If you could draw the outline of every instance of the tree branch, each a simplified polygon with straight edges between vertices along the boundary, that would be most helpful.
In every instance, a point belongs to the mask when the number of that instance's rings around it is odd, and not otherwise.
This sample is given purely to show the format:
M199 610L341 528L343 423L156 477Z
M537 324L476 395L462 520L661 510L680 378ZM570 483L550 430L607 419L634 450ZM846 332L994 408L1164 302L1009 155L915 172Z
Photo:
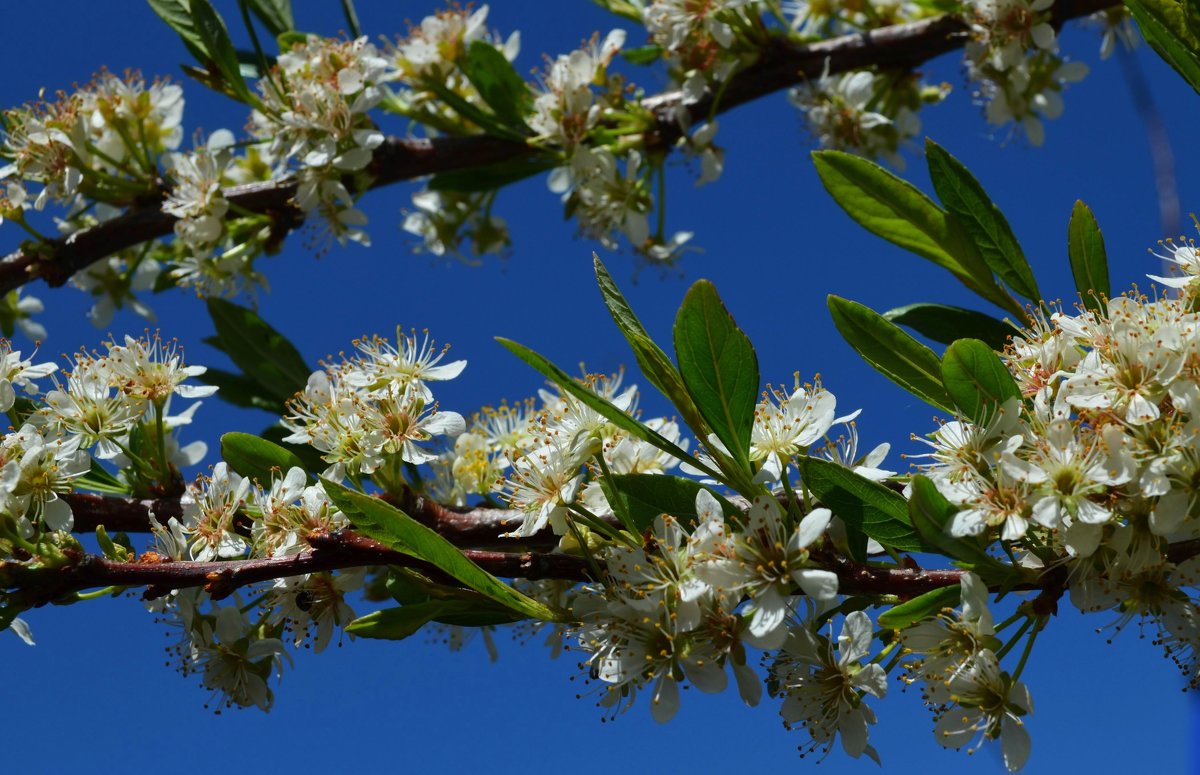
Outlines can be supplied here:
M8 599L19 606L42 606L84 589L107 587L146 587L145 599L155 599L174 589L202 587L215 599L222 599L243 586L312 573L365 566L395 565L415 568L437 579L455 583L436 567L348 530L312 534L306 538L311 548L291 556L210 562L184 562L165 559L150 551L135 562L119 562L89 554L68 558L74 561L54 568L32 568L15 561L0 562L0 588L16 590ZM912 597L934 589L958 584L964 570L882 569L838 559L832 569L838 575L840 594L887 594ZM592 577L585 559L569 555L527 552L516 553L463 549L463 554L482 568L498 577L584 581Z
M725 90L715 112L721 113L770 93L828 74L835 74L872 66L884 69L911 69L966 42L967 25L951 15L947 15L800 46L781 40L763 52L757 61L736 75ZM53 287L64 284L74 273L103 258L146 241L170 235L177 219L159 209L160 202L148 202L91 228L48 243L33 251L17 250L0 259L0 295L40 277ZM370 189L441 172L484 166L535 153L529 146L484 135L424 139L390 138L376 151L369 171L373 177ZM292 201L296 188L295 181L284 180L233 187L224 191L233 212L273 214L285 232L301 224L303 217ZM678 91L649 97L642 103L659 117L657 144L669 148L682 132L677 115L684 102ZM1056 25L1115 5L1111 0L1057 0L1052 14ZM687 116L693 121L702 120L714 112L711 96L687 107Z
M455 582L435 566L347 530L330 533L317 533L306 537L311 548L290 556L226 561L202 562L171 561L149 551L136 562L117 562L91 553L67 558L73 561L59 567L33 568L14 561L0 562L0 588L17 590L7 598L19 606L41 606L85 589L101 587L147 587L145 599L153 599L176 589L203 587L215 599L224 598L240 587L305 574L364 566L396 565L419 569L439 581ZM515 553L462 549L464 555L489 573L506 578L585 580L589 577L587 563L581 558L562 554Z

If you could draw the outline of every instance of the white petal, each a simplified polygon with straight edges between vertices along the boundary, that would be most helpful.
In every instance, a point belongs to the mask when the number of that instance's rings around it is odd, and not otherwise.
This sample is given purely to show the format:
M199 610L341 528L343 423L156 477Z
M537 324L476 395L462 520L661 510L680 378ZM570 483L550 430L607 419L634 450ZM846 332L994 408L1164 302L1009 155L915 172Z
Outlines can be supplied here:
M813 544L824 532L828 526L832 516L831 510L825 508L817 508L808 513L802 520L797 530L798 547L807 547Z

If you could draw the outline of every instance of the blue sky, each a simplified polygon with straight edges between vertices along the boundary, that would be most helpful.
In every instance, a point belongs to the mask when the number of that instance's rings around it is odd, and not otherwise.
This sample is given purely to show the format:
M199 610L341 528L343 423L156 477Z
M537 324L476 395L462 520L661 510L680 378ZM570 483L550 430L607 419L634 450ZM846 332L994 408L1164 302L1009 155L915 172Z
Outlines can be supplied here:
M21 772L166 766L182 773L231 766L300 772L370 767L584 772L796 768L803 734L783 731L773 700L747 710L731 691L718 698L685 691L682 712L667 726L655 725L644 706L604 724L571 653L551 662L542 646L499 637L500 661L491 665L478 641L456 655L421 635L401 643L358 641L315 655L302 651L277 688L274 710L212 713L196 678L182 679L165 666L168 633L132 598L29 613L39 645L28 649L9 634L0 636L7 766ZM834 292L880 310L922 300L979 306L948 274L861 231L825 194L815 176L799 116L779 94L723 116L718 141L727 147L725 176L715 185L695 190L684 168L676 168L669 196L668 227L693 230L703 250L666 269L640 267L628 254L603 256L652 335L667 343L676 308L689 284L709 277L757 347L763 378L778 383L819 373L844 412L861 406L863 443L893 442L892 468L902 468L909 435L933 429L933 410L897 389L856 358L830 325L824 295ZM311 363L366 333L392 334L395 324L427 328L470 364L461 378L437 391L443 407L468 413L480 405L534 394L541 379L491 340L500 334L533 347L570 370L583 360L591 371L611 371L633 361L601 304L591 274L592 243L578 238L542 179L515 185L498 203L515 239L511 255L472 266L415 254L399 226L411 187L388 188L363 199L375 247L336 249L316 260L295 237L279 256L262 263L273 290L261 299L260 314L291 337ZM1089 203L1105 233L1115 289L1124 288L1158 268L1146 251L1161 237L1147 140L1116 61L1098 62L1098 35L1073 25L1063 36L1065 50L1092 66L1092 76L1066 92L1067 114L1047 126L1047 144L1038 150L990 136L953 55L930 64L929 75L955 88L949 102L924 113L924 130L969 166L1007 214L1046 293L1069 299L1074 293L1066 258L1066 221L1076 198ZM1116 771L1135 766L1179 773L1194 761L1194 707L1174 666L1133 627L1108 644L1110 615L1084 618L1066 609L1043 636L1025 678L1034 695L1033 756L1025 772ZM88 78L99 66L178 78L184 47L141 3L57 5L52 33L36 5L7 10L7 76L0 83L0 105L13 105ZM889 772L1002 771L996 750L969 757L938 748L918 694L893 683L871 737ZM522 31L521 73L588 36L621 24L585 1L555 4L493 3L491 26ZM1137 54L1173 142L1183 213L1200 207L1200 146L1188 142L1200 117L1200 99L1147 49ZM46 356L99 344L105 333L89 327L82 293L33 287L48 305ZM186 343L190 362L221 366L221 356L199 342L211 330L201 302L178 292L152 300L163 332ZM187 130L241 127L243 113L185 78ZM265 414L238 412L209 399L199 412L195 433L211 442L227 430L258 431L271 420ZM362 27L373 35L398 33L433 6L362 2ZM301 28L330 33L342 26L335 1L298 3ZM875 770L836 751L822 766L826 772ZM910 180L930 191L918 148L907 153ZM137 317L119 315L109 330L118 335L145 327ZM642 402L649 414L669 412L663 399L648 392ZM18 236L0 230L0 250L11 250ZM653 92L660 82L650 75L640 82ZM232 21L233 3L216 4Z

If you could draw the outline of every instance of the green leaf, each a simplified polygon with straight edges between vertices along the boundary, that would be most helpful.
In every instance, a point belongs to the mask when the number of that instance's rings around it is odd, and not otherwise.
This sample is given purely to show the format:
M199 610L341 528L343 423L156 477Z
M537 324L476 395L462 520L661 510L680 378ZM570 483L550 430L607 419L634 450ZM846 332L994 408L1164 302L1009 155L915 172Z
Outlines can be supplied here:
M674 405L688 425L699 438L707 437L708 429L689 394L678 371L668 356L651 338L629 305L598 256L593 252L594 266L597 280L604 302L616 324L633 350L638 365L643 373Z
M649 65L654 63L663 56L664 51L660 46L653 44L649 44L643 46L621 50L620 56L632 64L637 65Z
M959 510L941 494L932 480L922 475L912 477L908 507L910 520L925 544L948 557L955 559L960 566L970 569L999 571L1002 576L1013 571L987 554L978 539L966 536L960 538L950 535L949 528L953 515Z
M649 529L657 517L665 513L680 519L682 524L690 528L697 523L696 496L700 490L713 490L693 480L667 475L643 474L628 474L609 477L608 482L613 486L626 505L633 522L639 532ZM713 492L726 517L738 516L740 512L736 507L718 494Z
M269 31L275 37L296 28L290 0L247 0L250 9Z
M356 619L346 626L346 631L356 636L377 639L400 640L413 635L429 622L434 621L461 626L473 626L477 627L509 623L525 618L515 616L510 610L467 600L449 599L414 603L395 608L380 610Z
M926 155L933 186L945 208L957 217L971 237L987 265L1016 292L1032 301L1039 301L1041 297L1031 268L1008 222L977 180L963 164L935 142L926 139Z
M285 411L285 402L276 397L264 395L264 389L257 381L245 376L210 367L204 374L198 376L197 379L209 385L217 386L219 390L217 395L220 399L239 407L261 409L281 416Z
M950 412L954 412L954 405L942 382L940 361L933 351L878 314L863 305L830 294L828 304L835 326L850 345L870 364L882 374L917 397L936 407Z
M209 56L205 41L194 25L188 0L148 0L151 9L178 34L189 51L196 60L203 63Z
M996 350L1002 349L1012 335L1018 331L1008 323L973 310L953 306L929 303L917 303L893 309L883 313L883 318L893 323L911 328L931 340L947 344L964 337L980 339Z
M330 480L321 480L326 492L334 504L344 513L359 532L400 552L429 562L472 589L525 616L550 621L556 618L554 612L541 603L522 594L478 566L438 533L414 520L403 512L382 500L351 490Z
M455 111L463 118L472 122L490 134L519 142L525 142L525 135L510 128L497 117L470 102L435 78L427 78L421 81L421 85L434 93L436 97Z
M559 386L567 393L599 413L619 428L669 454L698 468L704 468L684 450L624 412L607 400L579 383L541 355L511 340L497 336L497 341L508 350Z
M469 46L466 56L459 64L484 101L504 124L519 131L527 131L525 116L530 112L532 100L529 87L506 57L493 44L477 39Z
M196 33L203 42L203 49L224 80L232 95L243 102L254 104L259 101L253 96L241 74L237 53L223 21L208 0L189 0L191 17Z
M881 628L896 629L903 629L938 613L944 609L957 607L961 600L961 584L954 585L932 590L892 608L878 617L877 623Z
M263 439L269 441L290 452L300 459L303 469L309 472L317 472L322 471L330 465L323 460L319 451L308 444L297 444L284 441L286 437L290 435L290 431L278 423L267 427L258 435Z
M971 287L991 284L991 273L981 259L971 251L958 251L961 241L947 221L945 212L916 187L866 159L840 151L819 151L812 154L818 174L827 191L849 216L869 231L946 269Z
M885 546L902 551L921 551L925 548L909 519L907 503L902 495L878 483L865 478L846 467L823 459L807 457L800 460L804 484L816 495L823 505L829 508L850 527L861 531Z
M235 432L222 434L220 441L222 459L238 474L256 481L263 487L270 486L273 472L277 471L280 476L284 475L293 467L305 468L301 460L290 451L274 443L250 434Z
M269 325L254 311L220 299L210 298L207 302L208 311L216 329L220 347L247 376L256 382L268 396L285 401L304 389L311 371L298 351L285 337Z
M743 470L749 470L749 446L759 388L759 373L757 356L747 336L738 327L719 297L711 281L699 280L689 289L678 312L673 329L676 356L683 383L701 415Z
M512 183L549 170L558 165L542 157L524 157L491 165L440 173L432 177L428 184L428 189L436 191L452 191L473 193L496 190Z
M1010 398L1020 399L1020 389L998 355L984 342L974 339L961 339L950 345L943 357L941 365L942 378L946 389L964 416L982 426L994 418L999 407Z
M1173 0L1125 0L1125 4L1132 13L1145 39L1156 52L1182 76L1196 92L1200 92L1200 59L1197 55L1198 35L1190 29L1183 5Z
M1075 201L1068 229L1068 254L1076 286L1085 307L1100 312L1104 311L1103 299L1111 295L1108 265L1103 235L1091 210L1081 201Z

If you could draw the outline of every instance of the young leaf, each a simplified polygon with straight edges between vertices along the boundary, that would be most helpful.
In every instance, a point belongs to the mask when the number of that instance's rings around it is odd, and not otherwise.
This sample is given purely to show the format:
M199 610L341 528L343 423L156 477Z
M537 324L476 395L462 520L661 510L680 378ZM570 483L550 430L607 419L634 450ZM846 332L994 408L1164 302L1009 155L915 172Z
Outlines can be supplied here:
M1068 228L1068 254L1075 282L1085 307L1097 311L1103 311L1102 297L1107 298L1111 294L1107 257L1102 233L1091 210L1081 201L1075 202Z
M249 7L274 37L295 29L295 23L290 0L247 0Z
M952 413L954 405L942 382L940 362L933 351L878 314L863 305L830 294L828 304L835 326L850 345L870 364L883 375L914 395L932 405Z
M976 311L953 306L929 303L917 303L893 309L883 313L883 318L893 323L911 328L929 339L948 345L960 338L968 337L981 340L996 350L1001 350L1018 330L1008 323Z
M946 269L970 286L985 286L992 283L990 270L974 252L956 250L959 241L947 221L945 212L916 187L866 159L840 151L817 151L813 155L818 174L825 188L849 216L869 231Z
M354 620L346 628L347 632L357 636L369 638L399 640L413 635L429 622L435 621L463 626L483 626L508 623L519 621L522 617L515 616L511 610L482 602L457 599L446 599L413 603L399 607L376 611Z
M241 74L237 53L223 21L208 0L189 0L191 17L196 33L203 42L203 49L217 69L233 96L245 103L254 105L258 100L250 91Z
M699 468L704 468L683 449L638 421L599 395L583 386L541 355L513 341L497 336L499 343L519 358L534 368L575 398L599 413L615 425L634 436L677 458Z
M1006 219L977 180L962 163L933 141L926 139L926 153L929 170L934 188L943 205L962 223L989 267L1020 295L1036 303L1041 297L1032 270Z
M973 339L961 339L950 345L943 357L941 365L942 380L947 391L964 416L978 424L984 424L994 418L997 409L1010 398L1020 398L1020 389L996 353L987 345L981 341Z
M936 614L944 609L957 607L961 599L961 585L954 585L932 590L896 606L878 616L877 623L880 628L902 629Z
M423 81L422 85L434 94L462 117L472 122L489 134L523 143L525 139L524 134L510 128L496 116L475 105L436 79L428 78Z
M637 65L647 65L652 64L662 57L664 52L660 46L652 44L621 50L620 56L632 64Z
M696 496L699 490L708 488L694 480L668 475L642 474L629 474L611 476L608 481L615 487L618 497L622 498L638 531L643 531L650 527L658 516L665 513L680 519L681 524L690 528L697 523ZM738 509L718 494L714 493L726 517L734 516L740 513Z
M509 127L521 131L527 131L525 116L531 109L531 99L529 87L506 57L493 44L478 39L469 46L465 59L459 64L484 101L501 121Z
M326 492L334 504L344 513L359 532L400 552L429 562L474 590L527 617L551 621L556 618L554 612L541 603L522 594L481 568L465 556L453 545L433 530L417 522L403 512L382 500L351 490L330 480L321 480Z
M593 253L594 267L598 285L605 303L613 319L631 347L639 367L643 373L674 405L685 421L700 438L706 436L708 430L688 392L678 371L668 356L650 337L622 294L598 256Z
M222 434L220 441L222 458L234 471L243 476L258 481L261 486L266 487L271 483L273 471L282 476L293 467L305 468L301 460L292 452L274 443L250 434L235 432Z
M902 551L920 551L924 548L908 517L908 507L902 495L878 483L865 478L846 467L823 459L807 457L801 460L801 470L804 484L814 493L824 506L828 507L850 527L857 529L884 545Z
M1133 15L1143 36L1153 49L1185 79L1196 91L1200 93L1200 56L1197 56L1198 36L1189 28L1182 4L1173 0L1125 0L1125 4Z
M680 375L687 390L701 415L736 462L745 470L749 470L749 445L759 387L759 371L756 353L747 336L738 327L720 299L712 283L700 279L687 293L674 323L674 340Z
M912 477L908 509L909 516L923 543L948 557L954 558L961 567L978 570L987 570L989 578L1007 576L1017 571L989 556L976 539L969 537L956 538L950 535L949 528L953 515L959 510L945 498L930 479L922 475Z
M220 299L210 298L206 304L216 329L220 347L247 376L257 382L266 394L281 401L285 401L304 388L311 371L295 347L282 335L251 310Z

